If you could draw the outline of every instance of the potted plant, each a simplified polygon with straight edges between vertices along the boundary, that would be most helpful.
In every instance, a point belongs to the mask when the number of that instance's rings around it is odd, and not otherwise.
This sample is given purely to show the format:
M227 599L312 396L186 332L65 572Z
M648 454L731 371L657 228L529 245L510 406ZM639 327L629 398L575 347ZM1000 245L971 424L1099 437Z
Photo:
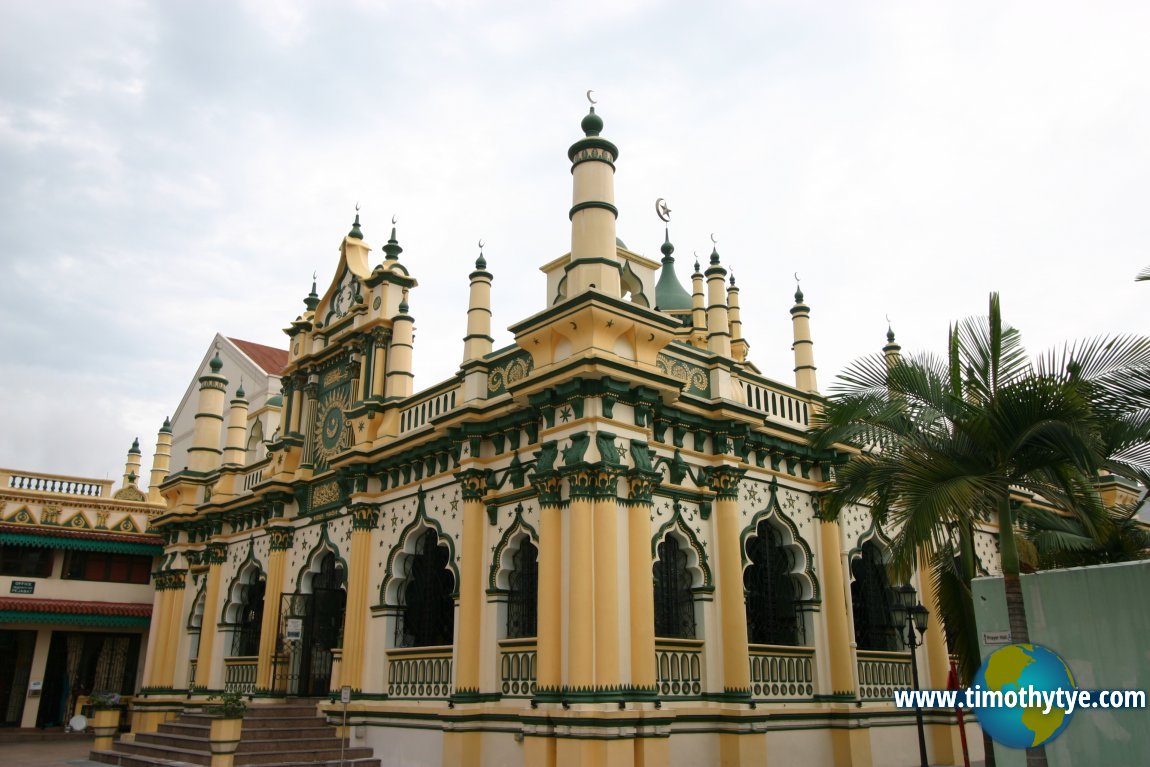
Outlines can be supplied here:
M228 767L233 763L234 755L240 741L244 715L247 705L243 698L243 694L237 691L228 691L208 699L219 702L206 708L206 712L215 717L210 723L210 742L213 767Z
M95 750L107 750L111 748L113 739L119 728L121 697L118 693L110 691L96 691L89 695L89 704L92 708L92 717L91 724L95 737L93 746Z

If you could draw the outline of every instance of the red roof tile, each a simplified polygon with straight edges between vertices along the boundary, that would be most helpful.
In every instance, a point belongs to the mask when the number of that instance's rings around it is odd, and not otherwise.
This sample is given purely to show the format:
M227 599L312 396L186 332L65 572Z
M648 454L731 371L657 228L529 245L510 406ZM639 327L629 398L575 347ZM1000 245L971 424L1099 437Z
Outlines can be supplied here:
M61 613L91 615L139 617L150 617L152 613L152 603L95 602L91 601L23 598L0 596L0 611L14 611L44 613Z
M289 355L287 349L281 349L235 338L229 337L229 340L233 343L267 373L279 376L288 364Z

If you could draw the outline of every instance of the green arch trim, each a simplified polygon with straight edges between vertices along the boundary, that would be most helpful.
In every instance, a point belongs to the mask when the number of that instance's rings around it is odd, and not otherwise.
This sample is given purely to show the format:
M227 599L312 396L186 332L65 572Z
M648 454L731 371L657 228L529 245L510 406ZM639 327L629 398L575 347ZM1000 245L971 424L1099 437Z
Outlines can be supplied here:
M678 531L685 539L698 558L698 566L702 574L702 585L691 587L695 589L700 588L709 589L715 587L706 551L694 532L687 524L682 514L682 508L676 498L673 508L672 516L657 531L651 541L652 564L656 558L658 545L670 532Z
M498 586L498 575L501 568L500 564L504 553L518 534L523 532L538 548L539 540L538 532L528 523L523 518L523 511L521 503L516 509L513 521L507 528L493 551L492 561L489 570L488 590L502 592L508 591Z
M235 604L233 597L233 591L240 582L241 578L250 565L254 565L258 575L266 578L266 571L261 561L255 557L254 546L254 538L248 538L249 543L247 555L237 568L235 575L229 584L226 592L227 596L218 620L221 625L232 625L225 620L230 608Z
M460 586L460 575L455 559L454 543L452 537L444 533L441 524L427 515L425 500L425 492L421 485L417 492L417 506L415 514L411 522L403 528L396 543L389 552L386 568L386 573L380 587L378 607L396 607L400 605L387 603L387 593L392 583L401 579L395 573L395 565L400 553L409 555L413 552L406 550L408 543L417 537L414 533L426 528L434 529L439 540L449 550L448 566L453 575L454 581L453 598L458 598Z
M797 546L801 551L805 562L800 572L794 572L790 574L808 582L810 595L809 600L815 602L821 601L821 586L815 570L813 550L801 535L796 524L783 510L777 498L778 483L775 478L769 484L769 497L764 508L754 513L749 524L745 526L740 536L740 553L743 572L752 564L747 554L747 543L751 537L756 537L759 524L764 520L772 521L781 526L788 532L791 538L791 545Z
M206 580L205 578L197 590L196 594L191 603L191 607L186 624L186 629L187 633L194 633L202 631L202 613L201 616L201 625L197 626L192 623L196 612L196 607L201 599L206 599Z
M295 593L302 593L303 579L305 575L313 571L309 568L321 551L327 550L336 555L337 562L342 563L344 570L344 579L345 589L350 572L347 560L342 556L339 548L331 539L329 533L329 525L326 520L321 527L321 533L316 543L306 555L297 574L295 582Z

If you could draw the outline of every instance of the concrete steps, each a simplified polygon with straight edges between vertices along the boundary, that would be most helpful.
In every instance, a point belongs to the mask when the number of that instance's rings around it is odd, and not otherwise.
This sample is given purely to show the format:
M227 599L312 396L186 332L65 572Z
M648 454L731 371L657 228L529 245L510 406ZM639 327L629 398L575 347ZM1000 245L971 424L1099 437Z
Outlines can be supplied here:
M245 713L240 742L235 754L235 767L341 767L341 739L336 736L336 729L317 715L314 704L287 704L251 705ZM211 766L209 733L211 717L203 714L185 714L177 719L160 725L155 733L138 733L133 740L116 742L111 750L90 752L92 761L123 767L166 767ZM374 757L370 748L349 746L344 740L342 754L344 767L380 767L380 761Z

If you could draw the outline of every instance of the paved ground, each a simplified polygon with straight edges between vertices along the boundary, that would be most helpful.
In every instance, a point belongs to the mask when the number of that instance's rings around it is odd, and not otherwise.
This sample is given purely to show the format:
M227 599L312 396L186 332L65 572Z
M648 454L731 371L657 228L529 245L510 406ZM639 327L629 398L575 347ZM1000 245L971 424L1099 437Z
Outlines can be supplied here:
M0 743L0 764L4 767L91 767L97 764L87 759L92 746L91 736L76 735L74 738L13 743L9 742Z

